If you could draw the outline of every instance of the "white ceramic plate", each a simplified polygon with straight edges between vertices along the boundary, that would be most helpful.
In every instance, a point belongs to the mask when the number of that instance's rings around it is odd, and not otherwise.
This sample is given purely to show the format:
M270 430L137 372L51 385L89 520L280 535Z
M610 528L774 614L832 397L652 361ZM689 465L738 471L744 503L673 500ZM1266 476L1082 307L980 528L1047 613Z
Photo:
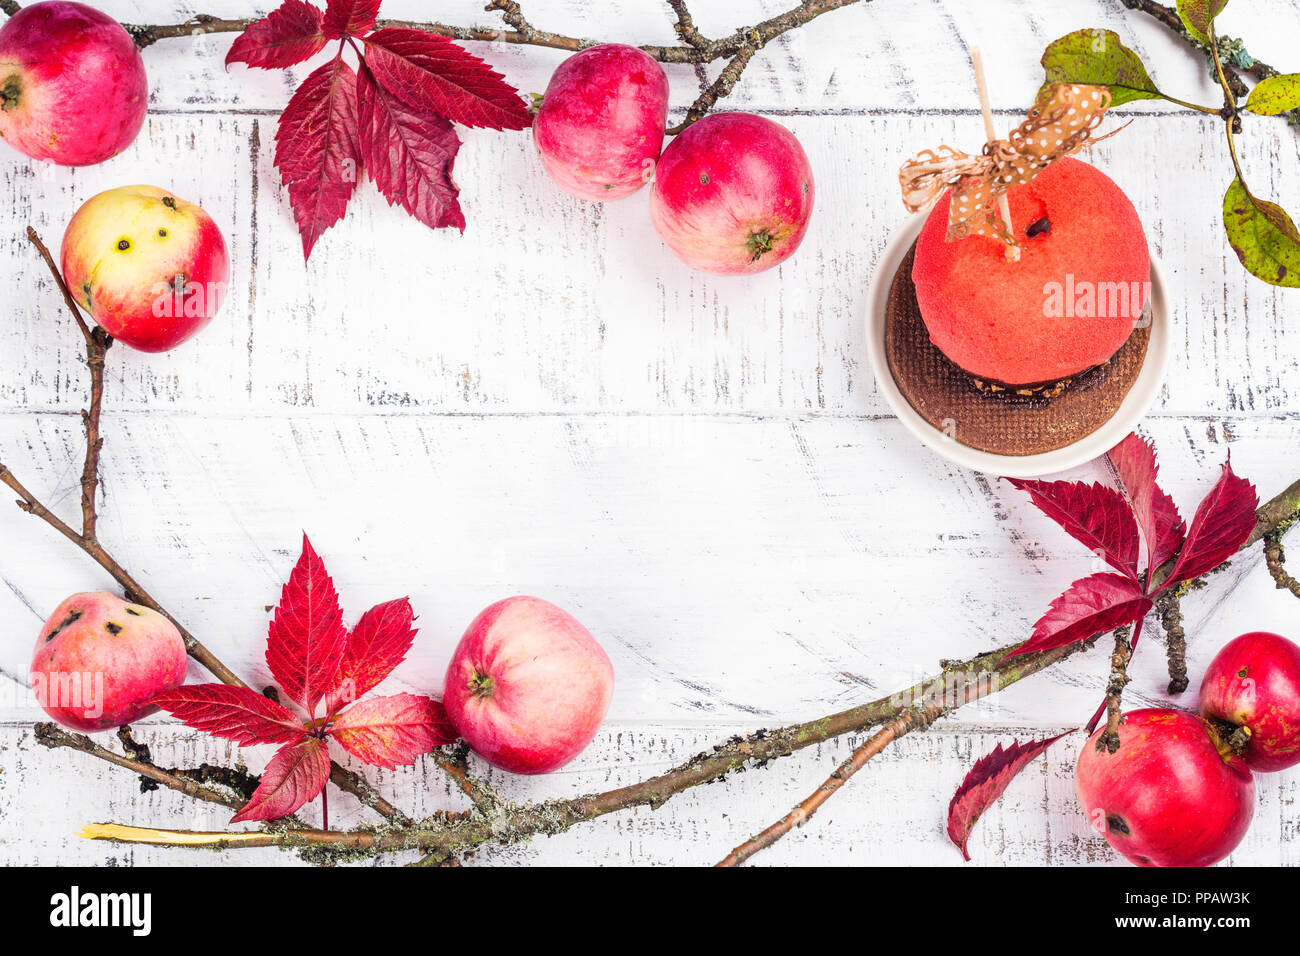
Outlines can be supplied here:
M866 324L869 357L879 388L902 423L914 435L942 457L971 469L1015 478L1034 478L1072 469L1105 453L1131 432L1153 404L1159 392L1168 360L1171 340L1162 276L1154 256L1151 265L1152 292L1151 296L1152 326L1143 366L1115 415L1097 430L1074 443L1049 452L1025 456L1009 456L986 452L962 444L927 422L900 392L889 368L885 352L885 326L888 297L895 274L918 235L925 220L924 213L913 216L895 231L878 265L869 291Z

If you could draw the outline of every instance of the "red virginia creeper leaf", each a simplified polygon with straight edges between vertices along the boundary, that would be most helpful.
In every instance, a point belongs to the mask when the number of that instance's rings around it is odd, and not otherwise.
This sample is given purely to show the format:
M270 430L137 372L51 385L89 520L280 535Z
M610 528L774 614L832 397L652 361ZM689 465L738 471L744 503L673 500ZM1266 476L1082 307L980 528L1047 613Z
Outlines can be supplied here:
M326 741L315 737L306 737L296 743L284 746L272 757L261 777L259 785L246 805L231 818L230 822L272 820L293 813L320 793L329 777L330 761Z
M528 129L533 119L517 91L484 61L445 37L419 30L392 28L379 30L365 38L365 61L378 83L415 111L435 113L463 126L516 130Z
M968 841L975 824L990 805L1001 796L1009 784L1025 767L1054 743L1067 735L1068 731L1055 737L1023 744L1017 741L1005 750L1001 744L974 765L953 796L948 809L947 831L952 841L960 850L965 860L969 862Z
M326 708L331 709L356 700L382 682L405 657L417 632L412 626L413 611L408 597L376 605L364 614L349 634L338 674L338 683L331 695Z
M1082 482L1051 482L1008 479L1014 487L1028 492L1034 505L1069 534L1120 572L1136 579L1140 541L1138 526L1126 501L1117 491L1098 484L1089 485Z
M309 257L315 244L322 234L342 217L359 178L362 166L358 132L356 74L340 56L312 73L297 90L283 113L278 126L275 163L288 190L291 205L302 240L305 258Z
M336 39L346 36L360 37L371 31L374 27L381 0L328 0L323 26L326 38Z
M299 740L305 733L302 721L285 707L248 688L217 683L182 686L156 696L152 702L194 729L232 740L241 745L264 743L287 743Z
M242 62L250 66L266 69L283 68L305 61L323 49L327 39L322 29L322 12L316 7L302 0L285 0L280 6L264 18L253 23L236 38L225 59L226 67L235 62Z
M1240 550L1256 526L1259 503L1257 491L1252 483L1233 474L1230 459L1224 465L1220 479L1198 508L1194 516L1183 547L1168 580L1160 587L1162 591L1180 582L1190 580L1209 572Z
M1152 606L1152 600L1144 595L1139 584L1131 578L1118 574L1103 572L1075 581L1067 591L1051 603L1050 609L1037 623L1030 639L1007 655L1012 656L1064 646L1140 620Z
M415 110L378 85L368 69L363 65L358 78L360 144L365 163L372 179L391 205L400 203L411 215L432 228L454 226L464 232L465 220L457 199L459 190L450 176L460 143L449 121L432 113Z
M333 721L329 732L349 753L370 764L391 769L400 764L411 764L419 756L438 746L454 741L458 735L452 727L441 703L430 698L404 693L388 697L375 698L357 703Z
M279 686L312 716L320 699L335 686L347 636L341 620L338 595L322 561L304 534L302 554L282 592L281 600L269 627L266 661Z
M1177 553L1184 541L1185 525L1172 499L1157 485L1158 465L1154 449L1148 441L1135 433L1131 433L1118 445L1109 452L1109 457L1116 470L1132 504L1135 516L1146 540L1148 568L1152 573Z

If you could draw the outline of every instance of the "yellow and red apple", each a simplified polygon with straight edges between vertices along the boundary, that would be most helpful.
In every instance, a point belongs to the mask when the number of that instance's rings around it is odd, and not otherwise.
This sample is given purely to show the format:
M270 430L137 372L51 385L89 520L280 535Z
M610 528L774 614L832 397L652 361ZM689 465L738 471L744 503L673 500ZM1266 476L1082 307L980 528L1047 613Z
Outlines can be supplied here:
M221 231L202 208L154 186L126 186L100 193L83 204L69 224L63 238L61 261L64 278L77 302L87 310L102 329L125 344L142 351L159 352L171 349L192 337L211 320L224 300L230 273L229 255Z

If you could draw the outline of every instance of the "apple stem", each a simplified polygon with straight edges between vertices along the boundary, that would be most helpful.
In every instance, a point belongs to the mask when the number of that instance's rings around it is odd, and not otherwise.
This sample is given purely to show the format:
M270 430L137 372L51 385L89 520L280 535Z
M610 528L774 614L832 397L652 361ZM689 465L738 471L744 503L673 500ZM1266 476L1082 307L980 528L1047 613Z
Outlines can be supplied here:
M972 47L971 56L987 139L990 143L997 139L982 58L979 47ZM999 210L1009 234L1013 229L1007 195L1004 191L999 197ZM1006 259L1014 262L1020 260L1020 250L1018 246L1010 245L1006 247Z
M18 75L11 75L6 77L0 89L0 110L7 111L17 106L21 97L21 84Z
M480 698L489 698L493 695L495 688L495 683L491 675L475 671L474 675L469 682L469 690L476 696Z
M767 229L761 229L751 233L746 244L750 254L750 261L754 262L772 250L775 238L771 231Z

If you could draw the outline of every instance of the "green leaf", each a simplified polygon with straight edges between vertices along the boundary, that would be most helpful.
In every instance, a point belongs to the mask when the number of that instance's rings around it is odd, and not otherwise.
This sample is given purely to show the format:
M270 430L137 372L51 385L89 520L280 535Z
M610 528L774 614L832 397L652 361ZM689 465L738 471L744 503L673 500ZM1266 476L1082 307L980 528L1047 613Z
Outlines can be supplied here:
M1287 287L1300 287L1300 233L1291 219L1280 206L1254 197L1238 177L1233 182L1225 195L1223 211L1225 227L1231 245L1243 265L1251 274L1272 285Z
M1210 25L1226 6L1229 0L1177 0L1177 12L1185 27L1192 36L1203 43L1209 44Z
M1269 78L1262 81L1252 90L1245 108L1250 111L1262 115L1277 115L1300 107L1300 74L1287 74Z
M1116 32L1099 29L1084 29L1069 34L1054 41L1045 49L1041 61L1046 73L1045 86L1055 83L1066 82L1109 87L1112 94L1112 107L1136 100L1162 97L1137 54L1123 44Z

